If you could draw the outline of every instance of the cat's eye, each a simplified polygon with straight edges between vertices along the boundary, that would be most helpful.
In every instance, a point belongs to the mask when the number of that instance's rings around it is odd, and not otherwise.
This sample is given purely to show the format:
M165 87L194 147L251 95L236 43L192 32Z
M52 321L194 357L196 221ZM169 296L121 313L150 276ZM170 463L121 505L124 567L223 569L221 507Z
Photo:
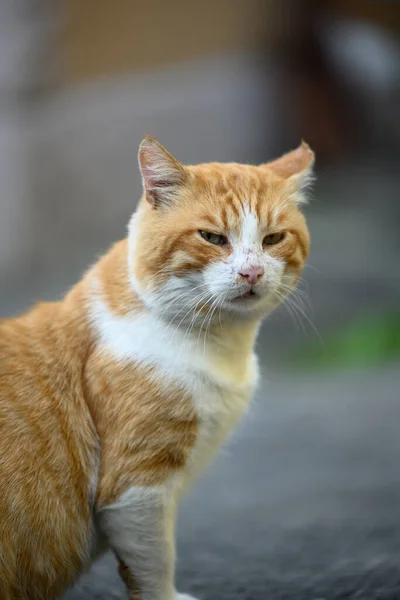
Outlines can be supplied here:
M265 237L263 241L263 245L273 245L277 244L281 241L282 241L285 236L286 235L282 232L278 233L275 233L269 234Z
M227 244L227 240L224 236L220 234L216 234L211 232L200 230L199 233L203 239L212 244L217 245L223 245Z

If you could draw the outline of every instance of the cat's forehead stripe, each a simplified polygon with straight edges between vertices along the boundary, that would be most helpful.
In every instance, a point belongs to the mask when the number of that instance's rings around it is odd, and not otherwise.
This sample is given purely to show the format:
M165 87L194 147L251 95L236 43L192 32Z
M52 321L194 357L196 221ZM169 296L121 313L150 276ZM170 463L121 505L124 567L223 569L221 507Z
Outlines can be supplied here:
M208 189L212 202L219 202L213 212L214 218L224 230L241 230L243 220L249 211L256 216L259 222L268 227L278 227L281 215L284 211L286 203L282 195L282 189L266 178L264 173L260 171L255 167L239 165L233 165L228 173L220 170L219 166L214 165L212 170L207 173L210 179Z
M240 216L240 208L238 205L237 200L236 203L232 192L228 192L228 193L225 200L225 206L232 211L237 218L241 217Z
M206 220L215 226L218 220L220 226L224 231L248 229L250 223L272 228L279 226L283 216L286 206L285 202L279 199L273 203L268 202L265 198L252 196L247 194L241 198L230 192L223 200L220 210L215 212L212 219L206 218Z
M243 221L242 219L241 238L242 244L246 246L253 244L257 240L258 236L259 226L259 220L255 214L248 209L244 214Z

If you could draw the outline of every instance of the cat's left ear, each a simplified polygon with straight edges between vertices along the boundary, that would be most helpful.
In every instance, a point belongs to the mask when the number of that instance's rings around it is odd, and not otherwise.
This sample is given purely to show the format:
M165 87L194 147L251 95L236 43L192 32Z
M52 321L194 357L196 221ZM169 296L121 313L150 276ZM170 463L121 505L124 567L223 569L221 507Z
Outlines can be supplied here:
M186 174L185 167L178 161L154 138L150 136L146 136L140 145L139 149L138 158L142 179L144 192L147 200L155 209L171 203L177 195L186 178Z
M313 181L313 167L315 159L314 153L306 142L302 141L301 145L296 149L271 162L262 166L273 171L278 177L285 180L286 184L298 203L303 203L306 201L304 192L310 185Z

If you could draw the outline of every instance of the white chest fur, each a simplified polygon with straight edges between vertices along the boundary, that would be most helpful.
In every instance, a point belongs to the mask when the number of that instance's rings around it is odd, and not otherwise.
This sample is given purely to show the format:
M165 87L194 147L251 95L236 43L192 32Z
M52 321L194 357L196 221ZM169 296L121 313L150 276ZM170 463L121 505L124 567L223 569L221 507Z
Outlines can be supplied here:
M188 468L190 472L195 471L203 464L223 440L245 410L247 406L257 380L257 362L251 346L255 336L254 330L250 343L245 344L236 331L226 328L224 335L217 336L212 334L205 340L195 332L189 336L178 328L169 327L160 319L147 312L141 312L125 317L119 316L112 312L101 297L96 296L91 300L90 317L100 342L118 361L139 363L155 367L157 375L164 383L172 382L184 388L193 399L199 421L199 431L198 440L193 452L193 458L189 461Z

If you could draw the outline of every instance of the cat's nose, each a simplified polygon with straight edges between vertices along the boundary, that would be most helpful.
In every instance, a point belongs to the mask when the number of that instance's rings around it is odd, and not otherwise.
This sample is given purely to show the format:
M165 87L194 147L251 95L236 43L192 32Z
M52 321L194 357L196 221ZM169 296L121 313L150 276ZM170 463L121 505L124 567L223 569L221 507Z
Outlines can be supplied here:
M251 285L255 285L258 281L264 274L264 267L260 265L252 265L247 267L243 267L239 272L239 275L247 281Z

